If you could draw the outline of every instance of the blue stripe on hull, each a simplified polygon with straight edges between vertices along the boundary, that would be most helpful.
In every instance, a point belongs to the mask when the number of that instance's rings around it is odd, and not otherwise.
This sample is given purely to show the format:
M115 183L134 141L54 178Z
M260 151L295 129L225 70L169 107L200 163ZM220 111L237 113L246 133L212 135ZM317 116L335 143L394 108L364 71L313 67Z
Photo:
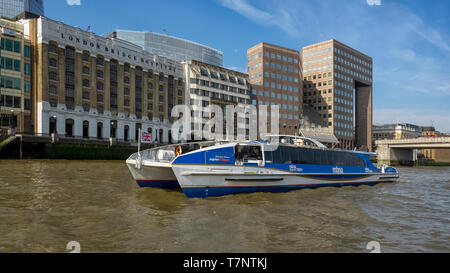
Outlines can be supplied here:
M142 188L147 187L157 188L170 189L175 189L180 188L180 186L177 180L136 180L137 184Z
M279 193L308 188L312 189L322 187L330 187L353 186L366 185L373 186L381 182L356 182L354 183L339 183L327 184L305 185L272 186L250 187L214 187L204 188L206 187L198 188L183 188L183 191L187 197L192 198L205 198L215 196L222 196L232 194L244 193L265 192ZM393 182L391 181L382 181L385 182Z

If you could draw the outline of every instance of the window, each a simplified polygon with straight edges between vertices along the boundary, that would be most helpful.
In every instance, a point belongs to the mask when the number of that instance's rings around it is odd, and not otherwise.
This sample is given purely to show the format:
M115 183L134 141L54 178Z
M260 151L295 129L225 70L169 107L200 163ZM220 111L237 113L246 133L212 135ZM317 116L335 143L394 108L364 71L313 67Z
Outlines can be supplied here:
M148 84L148 90L152 90L153 89L153 85L150 81Z
M24 99L24 109L26 110L30 110L31 108L31 104L30 99Z
M54 85L50 85L49 88L49 93L52 94L57 94L57 87Z
M103 102L103 95L101 94L97 94L97 102Z
M31 75L31 65L29 63L25 63L24 66L24 74L27 75Z
M100 91L104 90L104 86L102 82L97 82L97 90L101 90Z
M49 52L52 53L57 53L57 45L54 44L50 44L49 47Z
M49 61L49 66L53 67L57 67L57 63L56 59L52 58L50 58Z
M83 74L89 74L89 67L85 66L83 66L82 71Z
M50 106L54 108L58 106L57 105L56 99L52 99L54 98L50 99L49 98L49 102Z
M8 88L13 89L21 90L21 79L19 78L15 78L4 76L0 76L0 87Z
M83 92L82 94L82 98L86 100L89 100L89 92Z
M130 89L128 88L124 88L124 94L125 96L129 96L130 92Z
M130 79L128 77L124 77L124 82L125 84L129 84L130 83Z
M102 75L104 75L102 70L97 70L97 77L99 78L103 78L104 76Z
M159 85L159 91L162 91L160 92L164 91L164 86L163 85Z
M17 41L14 41L14 49L13 51L17 53L21 53L21 42Z
M30 46L25 45L24 48L24 57L30 58L31 56L31 50Z
M90 105L88 103L84 103L86 104L83 104L83 108L84 112L89 112L90 108Z
M98 57L96 62L98 66L103 66L104 63L104 59L102 57Z
M129 106L129 99L125 99L124 102L124 106Z
M82 82L82 86L88 88L90 87L90 83L88 79L83 79Z
M49 80L56 81L57 81L57 73L52 71L50 72L49 73Z
M82 58L83 61L85 62L89 62L90 54L88 53L83 53Z
M28 81L24 81L24 92L28 93L31 92L31 83Z

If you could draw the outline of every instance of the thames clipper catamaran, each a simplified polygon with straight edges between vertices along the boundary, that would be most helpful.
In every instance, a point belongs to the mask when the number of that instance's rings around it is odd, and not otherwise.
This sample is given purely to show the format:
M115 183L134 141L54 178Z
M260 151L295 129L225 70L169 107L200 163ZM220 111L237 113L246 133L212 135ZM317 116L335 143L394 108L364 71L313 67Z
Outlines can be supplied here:
M175 157L171 163L173 172L184 193L189 197L201 198L231 194L257 192L284 192L304 188L314 188L326 186L367 185L372 185L383 182L395 182L400 178L397 170L391 167L378 167L373 165L370 159L375 153L329 149L321 143L314 139L296 136L268 136L264 141L240 142L232 142L203 148ZM275 144L274 139L279 140Z

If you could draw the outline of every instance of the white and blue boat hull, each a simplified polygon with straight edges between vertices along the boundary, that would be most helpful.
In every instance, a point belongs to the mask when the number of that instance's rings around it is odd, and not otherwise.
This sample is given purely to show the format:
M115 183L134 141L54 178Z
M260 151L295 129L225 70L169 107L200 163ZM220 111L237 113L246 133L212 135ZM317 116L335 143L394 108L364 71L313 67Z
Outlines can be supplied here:
M319 174L297 173L269 170L265 168L255 167L251 168L247 167L234 167L232 172L226 169L210 168L203 166L181 165L173 165L172 167L182 189L187 196L193 198L204 198L214 196L221 196L231 194L261 192L274 192L272 193L285 192L305 188L332 187L368 185L374 185L379 183L394 182L398 180L398 174L394 173L385 174L381 173L341 174Z

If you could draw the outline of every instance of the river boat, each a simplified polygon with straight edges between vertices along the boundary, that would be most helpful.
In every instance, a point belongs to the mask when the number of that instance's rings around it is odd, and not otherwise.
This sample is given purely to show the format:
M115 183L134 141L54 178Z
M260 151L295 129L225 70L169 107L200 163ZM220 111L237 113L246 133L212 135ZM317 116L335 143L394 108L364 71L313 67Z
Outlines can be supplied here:
M376 153L335 149L331 149L314 139L300 136L268 136L264 141L236 142L202 148L176 157L171 164L174 175L184 193L190 198L202 198L232 194L258 192L284 192L299 189L307 188L351 186L364 185L374 185L379 183L396 182L399 178L399 172L394 168L385 166L379 167L374 165L370 160Z

